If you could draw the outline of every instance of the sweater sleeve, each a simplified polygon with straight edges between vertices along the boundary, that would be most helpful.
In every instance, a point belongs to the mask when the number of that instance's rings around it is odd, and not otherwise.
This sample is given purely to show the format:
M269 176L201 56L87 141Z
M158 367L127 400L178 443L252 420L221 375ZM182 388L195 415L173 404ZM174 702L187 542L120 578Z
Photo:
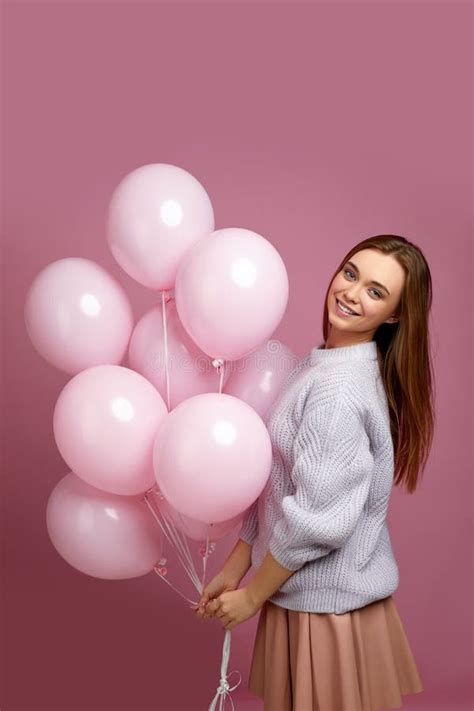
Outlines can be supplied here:
M258 532L258 498L249 508L244 516L239 534L239 538L251 545L253 544Z
M283 566L295 572L307 562L324 556L343 545L354 531L367 498L374 468L374 459L371 451L369 438L364 426L363 409L358 401L345 389L337 395L313 399L305 410L295 442L294 461L290 474L295 493L282 498L280 516L275 525L269 541L269 549L274 558Z
M258 534L258 498L249 508L244 516L241 529L238 537L252 546ZM311 354L309 352L306 356L299 360L297 364L293 369L287 379L285 385L289 385L299 372L307 366L310 360ZM266 414L264 418L265 425L267 426L276 403L276 401Z

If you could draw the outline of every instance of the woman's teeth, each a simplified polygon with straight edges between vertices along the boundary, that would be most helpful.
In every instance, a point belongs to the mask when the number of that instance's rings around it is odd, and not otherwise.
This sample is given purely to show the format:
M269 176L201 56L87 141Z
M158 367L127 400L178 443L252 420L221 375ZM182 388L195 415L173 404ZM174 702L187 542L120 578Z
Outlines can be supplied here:
M344 313L348 315L359 315L347 308L336 299L337 305L340 310Z

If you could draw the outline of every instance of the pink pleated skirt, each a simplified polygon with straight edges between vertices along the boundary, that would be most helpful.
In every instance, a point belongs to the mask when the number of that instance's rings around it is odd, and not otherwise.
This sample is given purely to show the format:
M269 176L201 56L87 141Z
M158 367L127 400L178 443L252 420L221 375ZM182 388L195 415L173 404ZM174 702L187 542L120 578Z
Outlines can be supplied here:
M418 693L424 690L409 643L393 597L389 596L358 609L343 614L298 612L283 608L267 600L261 608L254 645L249 680L249 690L264 699L264 711L378 711L403 707L402 695Z

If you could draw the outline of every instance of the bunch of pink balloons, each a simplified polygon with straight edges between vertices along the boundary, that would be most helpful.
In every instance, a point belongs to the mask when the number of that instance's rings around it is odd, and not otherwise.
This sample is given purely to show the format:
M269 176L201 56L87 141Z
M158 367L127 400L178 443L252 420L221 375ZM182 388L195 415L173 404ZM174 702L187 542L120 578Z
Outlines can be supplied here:
M25 300L25 321L28 334L37 351L51 364L73 376L61 391L54 410L53 427L56 444L70 471L55 487L47 504L47 528L54 547L72 566L92 576L108 578L134 577L151 571L161 558L163 537L150 514L146 494L158 486L161 497L157 507L177 529L193 540L217 540L234 528L265 487L271 467L271 444L264 421L296 359L289 349L278 341L268 340L281 320L288 302L288 279L283 260L268 239L250 230L239 228L214 229L214 211L206 190L195 177L177 166L159 163L142 166L126 176L113 193L108 212L107 239L113 256L124 271L143 286L161 293L161 300L134 324L130 302L121 285L98 264L83 258L66 258L49 264L35 277ZM121 364L127 354L129 368Z

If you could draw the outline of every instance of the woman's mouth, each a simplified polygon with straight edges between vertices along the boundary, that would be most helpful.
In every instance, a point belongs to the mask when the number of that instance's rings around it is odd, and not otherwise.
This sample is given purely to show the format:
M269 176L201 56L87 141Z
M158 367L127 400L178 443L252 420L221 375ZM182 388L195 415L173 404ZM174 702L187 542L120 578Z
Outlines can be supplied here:
M347 317L359 315L359 314L349 309L344 305L336 298L336 306L338 313L339 313L343 316Z

